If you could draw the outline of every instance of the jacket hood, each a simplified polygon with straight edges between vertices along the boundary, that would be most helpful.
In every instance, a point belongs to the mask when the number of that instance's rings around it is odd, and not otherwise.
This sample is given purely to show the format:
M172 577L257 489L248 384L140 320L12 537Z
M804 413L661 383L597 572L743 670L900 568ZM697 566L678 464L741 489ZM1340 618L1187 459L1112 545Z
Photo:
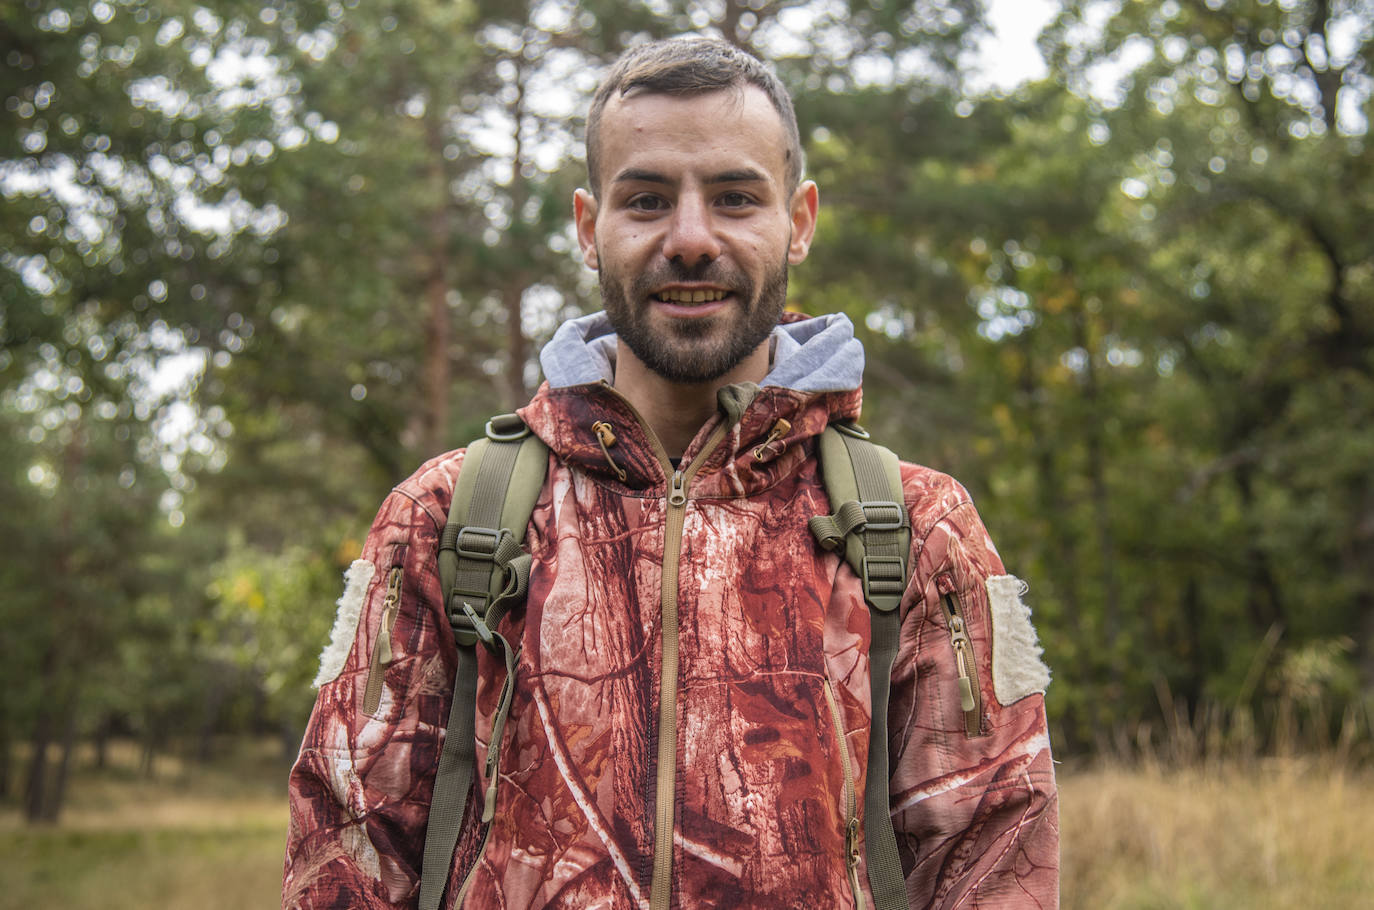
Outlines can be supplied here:
M683 465L691 462L723 421L727 426L727 435L696 472L691 495L743 496L773 482L804 459L805 451L829 422L858 419L864 353L848 318L839 314L815 317L786 312L771 335L771 369L761 384L739 383L718 390L718 412L702 428L683 455ZM618 340L605 314L600 312L565 322L539 355L547 381L520 414L558 457L587 471L600 482L622 487L632 495L659 495L672 471L661 459L661 450L629 402L612 387ZM593 425L608 423L616 440L604 448Z

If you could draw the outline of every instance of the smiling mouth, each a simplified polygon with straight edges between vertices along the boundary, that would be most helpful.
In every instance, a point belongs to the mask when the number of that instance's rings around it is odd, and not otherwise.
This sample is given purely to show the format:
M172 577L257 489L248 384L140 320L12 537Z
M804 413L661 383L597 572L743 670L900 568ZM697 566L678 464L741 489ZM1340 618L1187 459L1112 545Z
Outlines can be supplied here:
M721 300L729 296L729 291L718 289L669 289L654 294L653 298L659 302L677 304L697 304L715 302Z

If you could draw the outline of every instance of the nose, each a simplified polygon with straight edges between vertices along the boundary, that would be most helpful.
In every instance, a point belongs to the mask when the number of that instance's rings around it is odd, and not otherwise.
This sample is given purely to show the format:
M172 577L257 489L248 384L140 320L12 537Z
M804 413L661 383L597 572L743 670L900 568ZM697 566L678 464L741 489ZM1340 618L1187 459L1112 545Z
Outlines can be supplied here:
M663 246L663 253L666 258L681 260L684 264L691 266L703 261L709 262L719 257L721 253L720 245L715 235L707 203L702 197L694 193L686 193L680 197L673 212Z

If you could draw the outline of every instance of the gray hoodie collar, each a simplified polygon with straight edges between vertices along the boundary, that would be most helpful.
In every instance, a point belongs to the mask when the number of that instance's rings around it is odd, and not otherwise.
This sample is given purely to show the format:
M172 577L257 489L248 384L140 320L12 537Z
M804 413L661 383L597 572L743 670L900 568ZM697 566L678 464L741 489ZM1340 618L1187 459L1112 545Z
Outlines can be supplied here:
M864 363L863 345L854 337L852 322L843 314L831 314L775 326L772 336L774 347L772 368L761 385L782 387L810 393L849 391L860 387ZM555 388L613 380L617 338L604 312L598 312L565 322L541 351L540 363L548 383Z

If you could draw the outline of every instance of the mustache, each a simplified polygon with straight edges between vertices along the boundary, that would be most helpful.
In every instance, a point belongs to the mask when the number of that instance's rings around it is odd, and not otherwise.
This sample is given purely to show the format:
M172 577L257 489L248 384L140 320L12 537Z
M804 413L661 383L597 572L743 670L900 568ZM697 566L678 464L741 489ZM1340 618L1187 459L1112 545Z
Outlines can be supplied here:
M719 259L699 262L690 266L680 260L664 260L664 261L636 277L631 289L637 297L647 296L665 285L676 283L709 283L738 292L746 298L752 296L753 283L746 274Z

